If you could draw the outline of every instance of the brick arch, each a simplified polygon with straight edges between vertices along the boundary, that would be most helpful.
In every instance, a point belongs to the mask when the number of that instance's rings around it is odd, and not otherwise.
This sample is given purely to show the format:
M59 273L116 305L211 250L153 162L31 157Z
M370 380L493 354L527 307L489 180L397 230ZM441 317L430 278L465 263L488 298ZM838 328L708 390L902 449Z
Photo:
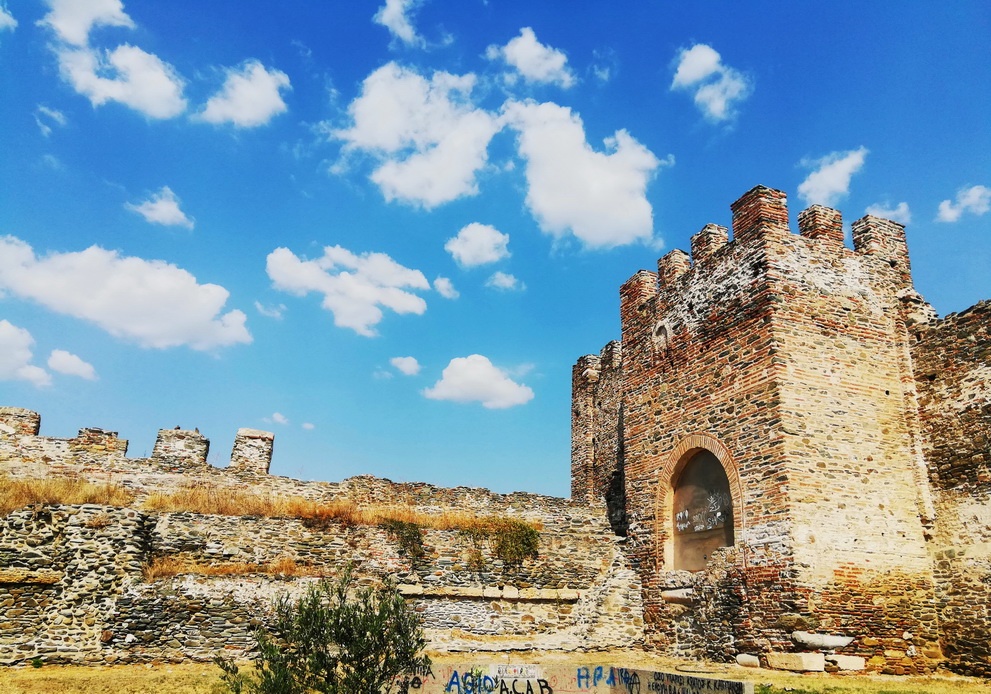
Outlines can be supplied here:
M742 488L738 467L728 448L714 436L703 432L697 432L682 438L666 457L660 469L658 480L655 513L655 530L657 561L659 566L669 569L673 566L674 552L672 527L674 490L672 484L695 454L704 450L714 455L720 463L728 480L733 510L733 534L735 546L739 546L743 541L746 524L744 514Z

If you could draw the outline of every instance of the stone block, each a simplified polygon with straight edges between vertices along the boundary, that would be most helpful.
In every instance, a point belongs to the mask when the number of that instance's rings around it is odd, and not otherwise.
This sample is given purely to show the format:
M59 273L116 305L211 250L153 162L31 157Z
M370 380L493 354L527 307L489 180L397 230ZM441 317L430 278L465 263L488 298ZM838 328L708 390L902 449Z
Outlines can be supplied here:
M825 659L823 653L778 653L772 652L767 654L767 661L770 668L775 669L802 672L821 672L825 670Z
M736 662L743 667L760 668L760 663L759 658L755 655L741 653L736 656Z
M833 664L840 670L845 671L858 671L866 669L866 658L858 656L831 654L825 656L826 662Z
M794 631L791 636L792 640L800 646L808 649L823 650L833 650L847 646L852 642L853 637L803 631Z

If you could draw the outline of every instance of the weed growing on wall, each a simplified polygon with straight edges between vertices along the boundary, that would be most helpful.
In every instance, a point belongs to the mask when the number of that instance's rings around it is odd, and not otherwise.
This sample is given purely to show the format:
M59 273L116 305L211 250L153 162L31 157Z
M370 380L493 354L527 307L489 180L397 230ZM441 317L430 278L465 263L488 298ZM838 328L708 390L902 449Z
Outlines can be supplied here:
M493 537L493 551L506 565L515 566L522 564L524 560L538 557L539 533L533 526L520 520L512 519L504 519L496 525Z
M482 571L488 566L481 549L488 544L493 554L505 564L509 566L519 566L524 560L538 557L539 532L535 526L521 520L495 517L480 518L459 530L459 534L471 545L466 553L466 563L470 571L478 572Z
M398 677L430 670L430 658L422 652L426 644L419 615L411 609L392 584L377 588L355 586L349 568L334 582L324 581L310 588L304 596L295 602L284 596L277 600L272 628L258 630L255 635L257 646L254 675L243 674L234 661L218 656L215 661L222 671L221 678L229 691L235 694L302 694L310 692L329 694L390 693Z
M398 543L402 554L406 556L414 563L423 559L426 555L423 540L423 531L419 524L395 519L388 519L380 522L379 526L395 539Z

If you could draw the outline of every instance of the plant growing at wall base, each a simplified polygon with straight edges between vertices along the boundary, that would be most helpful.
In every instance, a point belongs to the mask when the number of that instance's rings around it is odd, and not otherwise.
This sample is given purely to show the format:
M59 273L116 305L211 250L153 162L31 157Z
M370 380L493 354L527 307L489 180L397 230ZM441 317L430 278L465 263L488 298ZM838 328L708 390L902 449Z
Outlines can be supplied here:
M296 602L283 595L276 603L274 623L270 629L259 629L256 633L257 651L254 676L243 674L233 660L218 656L215 661L222 671L221 679L233 694L305 694L313 691L328 694L389 694L397 677L430 670L430 658L422 653L425 643L419 615L409 608L394 586L388 584L380 588L356 587L349 568L334 582L324 581L312 587Z

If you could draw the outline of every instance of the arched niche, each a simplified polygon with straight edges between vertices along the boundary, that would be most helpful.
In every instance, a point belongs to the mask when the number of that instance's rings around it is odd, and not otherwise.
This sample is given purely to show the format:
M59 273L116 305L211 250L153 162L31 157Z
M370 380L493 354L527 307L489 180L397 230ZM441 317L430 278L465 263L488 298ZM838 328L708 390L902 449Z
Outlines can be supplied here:
M659 475L656 514L656 536L659 565L666 570L674 569L695 571L703 569L713 550L719 547L732 546L743 537L745 525L739 472L729 451L716 437L703 433L694 433L682 439L668 455Z
M707 450L698 450L687 462L673 483L673 513L672 524L673 566L675 570L699 571L703 569L714 549L734 545L733 511L728 479L722 466L714 454Z

